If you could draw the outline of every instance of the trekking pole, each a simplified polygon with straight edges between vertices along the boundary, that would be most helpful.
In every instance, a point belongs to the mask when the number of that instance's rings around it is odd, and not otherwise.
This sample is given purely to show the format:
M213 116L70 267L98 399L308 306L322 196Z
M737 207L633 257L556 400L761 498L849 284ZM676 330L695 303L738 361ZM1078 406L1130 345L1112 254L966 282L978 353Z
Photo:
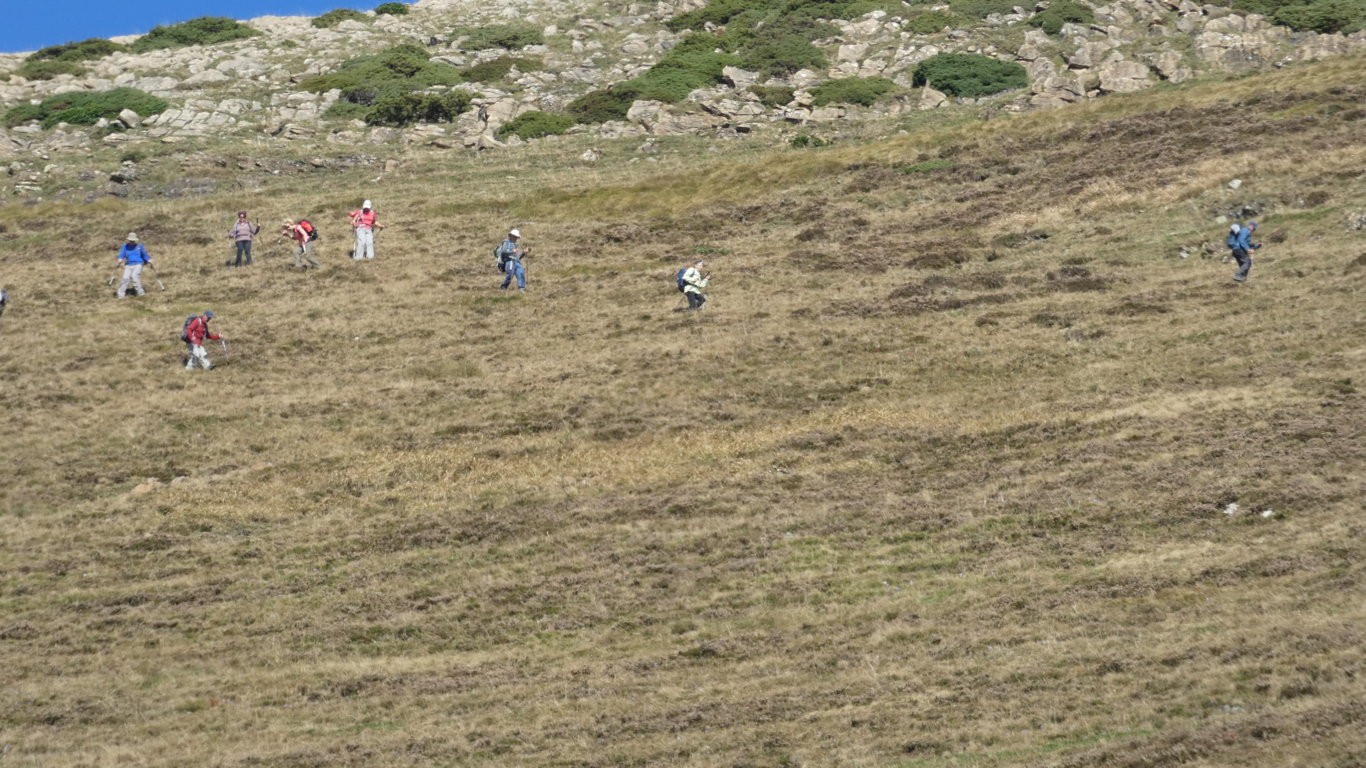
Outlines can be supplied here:
M118 280L121 274L121 270L110 277L106 284L108 286L112 287L117 279Z
M220 344L223 351L225 360L230 358L229 348L226 339L220 339Z
M149 267L151 267L153 272L155 281L160 290L164 292L167 290L164 284L159 277L159 273L153 263L149 261L147 263Z

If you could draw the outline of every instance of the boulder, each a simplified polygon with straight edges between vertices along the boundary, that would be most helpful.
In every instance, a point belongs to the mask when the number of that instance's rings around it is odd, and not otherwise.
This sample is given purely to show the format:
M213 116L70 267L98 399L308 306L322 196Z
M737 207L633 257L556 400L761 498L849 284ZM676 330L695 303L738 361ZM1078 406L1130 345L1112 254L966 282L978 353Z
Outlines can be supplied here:
M130 109L124 109L119 112L118 117L119 122L123 124L126 128L134 129L141 127L142 121L141 117L134 111Z
M736 90L747 88L755 84L760 77L760 73L738 68L738 67L727 66L722 69L722 80Z
M949 99L947 95L927 85L923 86L918 107L922 110L928 110L942 107L949 103Z
M1106 62L1100 67L1098 72L1100 80L1099 88L1102 93L1127 93L1139 91L1148 88L1153 84L1149 69L1141 63L1125 60L1116 61L1112 60Z

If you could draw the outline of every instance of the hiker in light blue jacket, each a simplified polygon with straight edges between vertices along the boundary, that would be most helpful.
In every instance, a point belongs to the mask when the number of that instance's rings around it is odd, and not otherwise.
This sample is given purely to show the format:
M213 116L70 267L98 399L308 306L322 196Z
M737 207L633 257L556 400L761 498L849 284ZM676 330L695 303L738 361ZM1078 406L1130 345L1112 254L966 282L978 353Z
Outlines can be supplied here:
M501 244L498 250L499 267L505 274L505 278L501 285L501 290L507 290L515 276L519 291L525 294L526 286L525 269L521 261L531 249L519 245L520 231L514 228L509 231L507 239Z
M151 258L144 246L140 243L137 234L130 232L119 251L118 260L123 269L122 279L118 286L116 294L119 299L125 298L128 287L131 283L136 296L144 295L145 291L141 281L141 275L144 265L151 263Z

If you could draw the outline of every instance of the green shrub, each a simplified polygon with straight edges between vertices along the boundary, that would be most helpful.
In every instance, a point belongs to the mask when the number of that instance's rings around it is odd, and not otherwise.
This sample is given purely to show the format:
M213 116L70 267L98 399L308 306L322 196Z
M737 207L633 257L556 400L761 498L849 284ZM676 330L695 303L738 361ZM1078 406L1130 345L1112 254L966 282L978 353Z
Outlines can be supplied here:
M413 91L438 86L448 86L464 82L460 71L451 65L429 60L425 50L416 45L406 44L384 50L378 54L354 58L341 64L336 71L304 80L300 85L301 89L318 93L336 88L344 92L366 90L377 92L386 90L397 91Z
M636 98L636 93L629 89L614 88L590 91L574 100L567 107L567 112L579 123L591 124L624 119L632 103Z
M408 14L410 10L409 6L401 2L386 2L381 4L374 9L376 15L392 15L396 16Z
M954 27L963 24L963 18L954 14L937 11L927 11L914 16L907 22L905 29L915 34L927 35L939 33L946 27Z
M206 45L257 36L260 32L229 18L217 17L201 17L169 26L158 26L132 43L129 49L139 52L196 45Z
M1014 88L1020 88L1028 85L1028 77L1024 68L1015 62L1006 62L975 54L960 54L947 53L936 55L920 63L913 72L913 85L918 86L929 85L949 95L971 98L987 95Z
M1053 0L1048 8L1030 18L1028 23L1041 29L1050 35L1058 35L1064 23L1090 24L1095 21L1094 12L1089 8L1068 0Z
M332 119L345 120L366 120L372 108L368 105L342 98L335 102L324 112L323 117Z
M771 77L781 77L803 69L823 69L828 62L824 53L803 36L788 35L780 38L764 37L748 45L740 52L741 66L746 69L756 71Z
M299 84L301 89L318 93L334 89L341 90L341 100L327 111L326 116L347 119L358 118L374 124L401 125L422 121L440 122L452 119L447 113L452 109L458 114L468 107L469 96L462 92L435 96L415 92L437 87L449 87L464 81L460 71L451 65L429 60L426 51L417 45L406 44L387 49L377 54L355 58L343 63L336 71L308 79ZM463 99L463 107L456 103Z
M386 95L377 100L364 119L371 125L401 126L421 122L426 123L451 122L470 106L471 96L461 90L442 94L409 93Z
M1278 8L1271 17L1275 22L1298 31L1312 31L1322 33L1334 33L1351 34L1366 28L1366 0L1317 0L1311 3L1288 5Z
M327 12L312 19L311 25L317 28L331 28L344 21L368 21L370 17L358 10L339 8Z
M468 51L481 50L498 47L510 50L515 50L531 45L540 45L545 41L539 28L526 24L499 24L480 27L460 27L452 31L452 36L457 38L462 36L466 38L461 45L462 49Z
M63 74L79 75L85 73L85 67L79 62L58 60L26 60L14 73L30 80L47 80Z
M749 90L766 106L773 108L781 107L791 102L795 95L795 89L787 86L767 86L753 85Z
M532 57L514 57L502 56L493 60L474 65L461 70L462 77L469 82L480 82L487 83L500 81L507 77L514 65L522 73L540 70L543 65L539 59Z
M50 128L61 122L77 125L93 125L101 118L114 119L123 109L129 109L144 117L160 113L169 106L166 101L139 90L128 88L120 88L107 91L67 93L47 98L39 105L21 105L6 112L4 119L5 124L10 127L36 119L41 121L43 127Z
M126 50L125 46L120 45L109 40L98 38L93 38L82 41L66 43L60 45L43 48L27 57L26 61L52 60L70 62L78 62L102 58L113 53Z
M522 114L500 127L497 134L500 139L510 135L515 135L523 139L530 139L562 134L576 123L571 116L535 111L531 111Z
M1027 7L1033 4L1020 0L949 0L950 9L955 13L965 17L983 19L994 13L1005 14L1012 13L1015 6Z
M800 134L790 139L790 146L796 148L815 148L829 146L833 143L828 140L808 134Z
M816 107L837 103L852 104L870 106L880 98L896 89L895 83L887 78L879 77L852 77L828 81L819 85L812 89L813 103Z
M40 105L26 104L20 104L6 111L3 120L6 127L12 127L36 120L40 120L47 114Z

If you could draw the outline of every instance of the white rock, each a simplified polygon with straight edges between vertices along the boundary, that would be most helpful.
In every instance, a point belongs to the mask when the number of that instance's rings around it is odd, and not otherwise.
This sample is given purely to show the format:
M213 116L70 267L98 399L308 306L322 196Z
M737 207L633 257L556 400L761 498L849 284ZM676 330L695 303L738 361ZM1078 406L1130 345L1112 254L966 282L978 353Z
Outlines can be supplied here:
M1239 511L1239 505L1235 502L1230 502L1227 506L1223 511L1224 515L1231 516L1236 515Z
M1243 183L1241 179L1234 179L1228 182L1227 187L1231 190L1236 190L1240 188Z

